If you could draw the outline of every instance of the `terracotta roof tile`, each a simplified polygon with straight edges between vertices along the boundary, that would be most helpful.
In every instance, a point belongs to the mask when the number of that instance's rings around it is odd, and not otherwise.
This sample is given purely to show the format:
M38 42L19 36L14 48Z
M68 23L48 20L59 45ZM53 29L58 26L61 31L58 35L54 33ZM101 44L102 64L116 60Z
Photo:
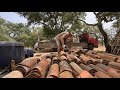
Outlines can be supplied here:
M53 78L55 77L49 76L45 77L48 78Z
M59 76L59 65L57 64L52 64L50 67L47 77L53 76L51 77L58 78Z
M72 74L68 71L63 71L65 72L60 73L60 78L74 78Z
M100 71L99 71L95 73L94 72L95 76L97 76L99 78L111 78L111 77Z
M116 61L116 62L120 63L120 59Z
M96 70L86 65L82 64L80 64L80 67L84 70L88 71L90 74L94 75L95 72L98 72Z
M68 71L72 72L72 70L69 64L65 61L62 61L58 64L60 64L60 73L64 71Z
M97 66L106 71L107 72L117 72L112 68L103 64L98 64L95 66Z
M22 65L30 68L39 61L40 61L40 59L35 57L29 57L31 58L27 58L20 63L18 64L21 65Z
M114 78L120 78L120 74L116 72L108 72L108 75Z
M117 71L112 68L108 66L102 64L98 64L96 65L107 72L107 76L108 75L114 78L120 78L120 74L116 72Z
M67 57L63 55L60 57L61 62L62 61L66 61L67 59Z
M50 63L53 61L49 58L45 59Z
M75 55L69 54L68 53L67 58L69 61L70 62L75 61L74 56Z
M60 61L58 58L58 57L53 57L52 60L51 64L57 63L58 65Z
M24 76L27 75L27 74L30 70L30 68L22 65L17 65L16 70L20 71Z
M30 72L27 77L32 78L36 78L45 77L45 75L46 71L49 66L49 62L47 61L43 61L43 60L39 62Z
M84 70L80 73L79 77L82 78L94 78L88 71Z
M66 53L62 51L61 54L63 56L67 57L67 53Z
M80 76L80 73L84 70L80 68L75 62L71 62L70 65L72 67L74 76L77 77L79 74Z
M116 69L119 69L120 71L120 63L114 62L109 62L108 66L112 67Z
M118 58L113 56L100 53L97 53L97 55L98 55L102 58L111 60L115 61L119 59Z
M83 61L84 64L90 64L94 62L88 57L83 54L81 54L79 58Z
M20 71L16 70L14 71L13 71L6 75L1 78L23 78L23 75Z
M22 62L16 65L16 69L13 71L2 77L3 78L120 78L120 61L119 63L120 58L119 56L113 55L106 53L99 53L91 51L86 51L82 49L83 50L79 50L71 52L61 52L62 55L59 60L57 53L55 52L52 53L50 52L46 54L42 53L38 56L36 56L29 58L24 59Z
M95 58L100 59L100 56L96 54L93 54L88 52L88 53L85 54L91 57L97 59Z
M98 71L102 72L106 74L108 73L104 70L92 64L87 65L89 66L97 71Z

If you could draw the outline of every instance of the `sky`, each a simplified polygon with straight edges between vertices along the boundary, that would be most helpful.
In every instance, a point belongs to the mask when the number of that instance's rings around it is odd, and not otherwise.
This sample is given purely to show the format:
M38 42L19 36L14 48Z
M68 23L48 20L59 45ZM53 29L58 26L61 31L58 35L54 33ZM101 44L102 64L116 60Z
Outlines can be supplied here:
M85 12L87 13L86 20L87 23L92 24L96 23L96 19L94 14L91 12ZM113 22L108 22L110 23L104 23L103 26L104 29L110 29L112 25Z
M14 12L0 12L0 17L1 17L8 21L15 23L27 23L27 19L26 19L23 17Z
M0 17L1 17L8 21L15 23L27 23L27 19L26 19L23 17L14 12L0 12ZM91 12L85 12L87 13L86 20L84 20L88 23L93 24L96 22L95 15ZM103 25L104 29L110 29L112 25L111 21L110 23L104 24Z

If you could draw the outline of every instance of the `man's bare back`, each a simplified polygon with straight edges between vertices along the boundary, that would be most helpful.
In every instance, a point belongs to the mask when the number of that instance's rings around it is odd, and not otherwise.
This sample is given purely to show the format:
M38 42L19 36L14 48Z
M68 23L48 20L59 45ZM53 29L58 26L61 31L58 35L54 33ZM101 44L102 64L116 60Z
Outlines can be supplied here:
M58 49L58 56L60 56L60 52L65 50L63 49L68 46L66 45L65 44L65 40L68 38L72 38L72 34L69 32L61 32L60 34L56 35L56 37L55 38Z

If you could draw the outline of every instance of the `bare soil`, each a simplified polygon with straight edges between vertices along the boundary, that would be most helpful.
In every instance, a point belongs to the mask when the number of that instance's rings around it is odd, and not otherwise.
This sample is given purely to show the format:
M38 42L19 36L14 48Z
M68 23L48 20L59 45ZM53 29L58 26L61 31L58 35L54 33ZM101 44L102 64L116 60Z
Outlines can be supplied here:
M94 51L104 51L102 52L106 51L106 50L105 46L99 45L98 48L94 48Z
M36 50L36 53L34 54L35 56L41 54L46 54L51 52L53 52L49 50L51 49L47 49L43 51ZM105 46L99 45L98 48L94 48L94 51L97 51L100 52L98 51L103 52L106 50ZM76 47L73 46L71 50L77 50L82 48L80 47L74 46Z

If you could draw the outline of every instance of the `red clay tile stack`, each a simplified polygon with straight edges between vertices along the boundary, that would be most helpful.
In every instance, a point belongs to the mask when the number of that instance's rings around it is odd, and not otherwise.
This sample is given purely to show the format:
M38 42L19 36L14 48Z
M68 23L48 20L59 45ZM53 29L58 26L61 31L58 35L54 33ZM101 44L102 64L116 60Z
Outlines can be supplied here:
M22 62L16 65L16 70L13 71L2 77L3 78L120 78L120 57L112 54L104 53L99 53L91 51L77 50L78 51L66 52L61 52L61 56L62 57L58 58L56 52L55 53L51 53L45 54L44 55L40 54L39 56L36 56L24 59Z
M1 78L23 78L23 75L20 71L16 70L14 71L13 71L6 75Z

